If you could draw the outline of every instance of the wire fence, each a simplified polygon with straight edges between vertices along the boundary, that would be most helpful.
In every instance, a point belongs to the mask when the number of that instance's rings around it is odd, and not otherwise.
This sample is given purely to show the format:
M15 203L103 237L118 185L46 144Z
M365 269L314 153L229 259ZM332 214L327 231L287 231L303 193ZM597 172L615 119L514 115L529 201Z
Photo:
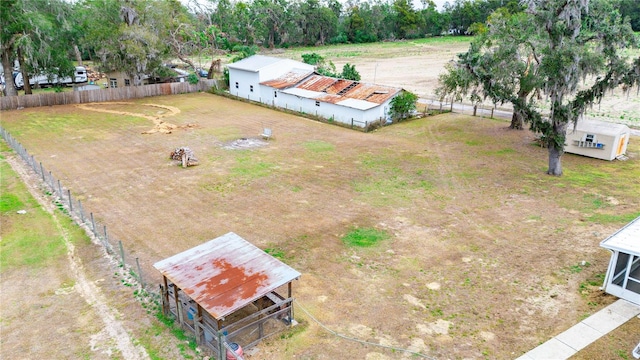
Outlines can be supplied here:
M0 134L5 141L20 157L40 179L48 194L54 197L56 207L65 213L81 227L87 229L112 257L118 261L119 265L126 275L134 277L143 290L159 299L159 293L157 288L146 281L142 269L139 258L128 254L124 247L123 242L110 235L107 225L99 222L93 212L85 208L81 200L74 197L70 189L65 186L53 173L45 168L43 164L32 155L5 129L0 126ZM124 280L125 285L133 285Z

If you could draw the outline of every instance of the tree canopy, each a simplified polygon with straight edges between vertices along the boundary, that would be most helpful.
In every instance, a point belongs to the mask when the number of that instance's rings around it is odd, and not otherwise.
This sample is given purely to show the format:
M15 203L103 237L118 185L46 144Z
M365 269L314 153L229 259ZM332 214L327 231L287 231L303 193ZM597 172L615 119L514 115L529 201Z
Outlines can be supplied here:
M473 42L468 52L461 54L455 63L448 65L446 74L441 76L440 95L469 96L473 99L489 98L496 102L511 102L514 108L512 127L517 128L517 122L528 122L532 130L541 134L549 150L549 165L547 173L553 175L562 175L561 157L564 153L565 135L568 126L577 122L588 107L603 98L607 91L622 85L627 89L640 84L640 59L632 60L624 56L624 49L638 44L629 22L629 18L623 18L611 2L603 0L526 0L526 12L512 14L503 8L489 17L488 29ZM545 110L534 94L544 95L550 109Z

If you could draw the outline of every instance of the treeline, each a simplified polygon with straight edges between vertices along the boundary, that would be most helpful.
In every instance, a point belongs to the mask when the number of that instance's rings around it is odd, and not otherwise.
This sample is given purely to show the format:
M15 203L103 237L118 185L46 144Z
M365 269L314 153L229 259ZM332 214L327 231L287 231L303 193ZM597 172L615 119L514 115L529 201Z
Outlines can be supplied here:
M472 34L475 29L480 29L491 13L500 8L510 13L523 11L526 1L512 0L457 0L447 3L440 12L432 0L421 0L418 5L410 0L349 0L344 3L336 0L147 0L0 0L0 47L3 69L12 69L17 62L24 78L36 74L64 76L73 71L74 61L91 60L98 64L103 71L116 70L129 74L132 86L140 83L142 76L150 75L163 76L167 69L160 65L168 59L178 58L196 70L196 65L191 60L194 55L208 55L220 50L233 51L257 47L270 48L348 43L359 43L419 38L431 36ZM635 30L640 30L640 0L612 0L624 16L628 16ZM9 71L5 71L6 88L11 94L12 80Z

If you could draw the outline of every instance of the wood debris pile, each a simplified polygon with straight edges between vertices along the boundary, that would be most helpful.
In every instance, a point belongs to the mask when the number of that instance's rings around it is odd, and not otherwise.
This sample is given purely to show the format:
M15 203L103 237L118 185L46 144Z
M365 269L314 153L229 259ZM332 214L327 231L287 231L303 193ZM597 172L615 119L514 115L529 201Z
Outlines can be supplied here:
M170 157L171 159L181 161L183 169L189 166L194 166L198 165L198 161L193 152L190 148L186 147L177 148L171 152Z

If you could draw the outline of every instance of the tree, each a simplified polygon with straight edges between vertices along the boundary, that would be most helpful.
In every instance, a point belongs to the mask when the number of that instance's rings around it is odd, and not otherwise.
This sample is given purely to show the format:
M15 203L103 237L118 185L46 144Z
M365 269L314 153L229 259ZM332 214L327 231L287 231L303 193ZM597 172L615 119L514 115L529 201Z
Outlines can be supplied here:
M408 91L403 91L392 99L390 106L390 116L395 120L399 121L406 118L410 115L412 111L416 110L416 104L418 97L414 94Z
M547 173L558 176L562 174L561 156L564 152L565 135L568 125L576 122L584 114L585 109L601 99L607 91L621 85L627 89L640 84L640 58L632 63L622 55L625 48L634 45L636 41L628 21L624 21L607 0L527 0L528 9L526 14L509 15L505 10L495 12L489 20L489 35L481 35L448 71L442 78L441 94L471 95L489 97L496 102L511 102L514 107L513 128L520 121L528 122L532 130L541 134L549 153L549 165ZM544 113L536 98L529 94L545 94L549 101L549 113Z
M360 81L361 77L358 71L356 70L355 65L352 65L348 63L346 63L343 67L341 77L344 79L352 80L356 81Z
M0 3L0 19L2 20L0 30L0 48L6 84L5 91L7 95L17 95L12 74L14 59L18 62L24 80L25 94L30 94L31 90L28 79L35 74L44 75L50 78L57 77L65 77L71 75L74 69L71 55L73 48L73 25L70 21L74 18L71 13L72 9L70 4L61 0L54 0L43 2L12 0L2 1Z
M441 86L436 91L442 98L451 95L458 101L468 95L474 104L488 97L496 104L510 102L514 108L511 125L511 129L524 129L525 115L522 109L529 99L542 85L537 76L541 54L535 52L541 41L535 35L536 29L531 15L523 13L511 14L507 9L503 8L493 13L488 19L486 27L480 27L483 31L473 40L468 51L459 55L457 61L445 67L447 71L439 76Z
M530 105L526 107L533 130L543 134L549 150L549 167L547 173L558 176L562 175L561 157L564 152L565 135L568 124L574 123L583 115L586 108L602 98L607 91L623 83L627 86L640 85L640 58L632 65L622 55L621 50L634 44L636 39L628 22L624 22L617 11L606 0L548 0L536 2L529 0L529 9L546 42L539 50L542 55L538 76L543 80L544 86L543 90L549 98L550 106L549 117L544 117L537 108ZM578 83L592 76L596 79L590 86L578 91Z
M87 33L86 40L91 44L99 58L100 67L105 71L122 71L129 77L131 85L141 85L143 76L165 71L162 65L163 60L169 56L170 52L166 39L167 21L170 17L165 8L156 6L155 2L148 0L117 0L86 0L84 6L88 7L87 12L101 15L102 21L86 21Z

